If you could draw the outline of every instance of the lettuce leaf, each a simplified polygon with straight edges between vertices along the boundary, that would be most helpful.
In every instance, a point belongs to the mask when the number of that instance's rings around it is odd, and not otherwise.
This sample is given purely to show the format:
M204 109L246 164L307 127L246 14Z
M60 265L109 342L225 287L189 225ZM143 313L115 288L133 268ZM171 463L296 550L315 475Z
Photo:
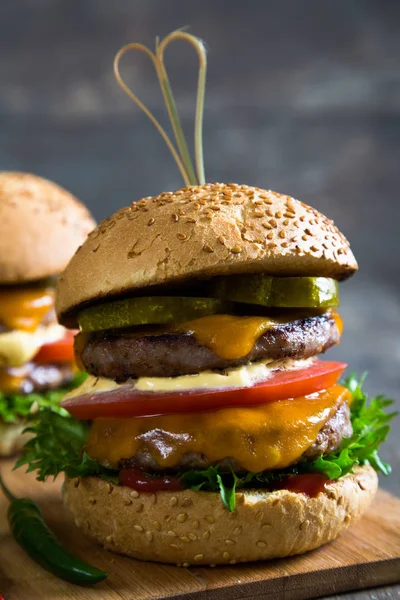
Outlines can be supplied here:
M353 373L344 383L352 393L351 416L353 435L349 438L344 438L338 450L330 455L323 455L312 461L303 462L283 470L255 473L249 472L242 476L236 475L233 471L223 472L216 466L211 466L207 469L186 471L180 475L184 487L196 491L214 491L220 493L223 504L231 512L235 510L237 490L243 488L268 488L288 475L314 472L323 473L330 479L336 479L350 472L357 465L369 464L377 471L386 475L390 474L390 466L381 460L378 453L379 446L387 437L389 430L389 423L397 413L389 413L385 410L395 402L381 395L368 399L367 395L362 389L365 375L358 381ZM27 465L27 471L37 471L37 479L41 481L50 476L56 477L61 471L72 477L92 475L118 483L118 471L104 467L83 451L89 430L89 424L72 418L67 414L58 414L49 408L39 412L28 429L34 436L25 446L22 455L16 464L15 468Z
M106 469L95 460L89 457L83 450L90 426L87 422L78 421L66 415L59 414L48 408L40 412L37 417L25 431L34 435L25 445L22 454L16 463L14 469L27 465L27 472L37 471L37 480L43 481L50 476L56 478L59 473L64 472L70 477L76 477L93 475L117 482L118 478L118 472L111 469Z
M65 394L69 391L82 384L87 375L83 372L79 372L74 376L73 380L61 388L38 393L22 394L7 394L0 392L0 420L6 423L15 423L23 419L29 419L36 410L49 407L54 411L65 416L67 412L59 406L60 402Z

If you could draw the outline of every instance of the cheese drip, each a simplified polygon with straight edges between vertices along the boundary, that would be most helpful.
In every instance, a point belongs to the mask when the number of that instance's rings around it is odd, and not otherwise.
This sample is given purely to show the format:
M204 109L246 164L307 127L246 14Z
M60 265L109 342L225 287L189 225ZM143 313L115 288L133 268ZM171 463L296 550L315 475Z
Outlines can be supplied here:
M36 329L53 306L54 302L54 290L50 288L30 288L10 287L10 288L0 288L0 322L8 329L32 332Z
M183 415L171 415L143 418L94 419L89 433L86 450L89 456L108 466L117 467L120 460L133 457L140 451L150 454L160 466L167 469L176 466L186 454L194 452L205 455L211 464L228 457L234 459L245 470L254 472L284 468L298 461L302 455L315 441L320 430L342 403L351 401L351 393L339 384L327 390L304 397L290 399L250 408L229 408L210 413Z
M257 340L267 331L275 329L281 325L307 316L307 312L296 312L274 318L254 316L212 315L193 320L176 326L176 331L192 331L198 343L210 349L219 357L228 360L241 358L251 352ZM334 309L327 311L329 317L333 318L340 335L342 334L342 319Z

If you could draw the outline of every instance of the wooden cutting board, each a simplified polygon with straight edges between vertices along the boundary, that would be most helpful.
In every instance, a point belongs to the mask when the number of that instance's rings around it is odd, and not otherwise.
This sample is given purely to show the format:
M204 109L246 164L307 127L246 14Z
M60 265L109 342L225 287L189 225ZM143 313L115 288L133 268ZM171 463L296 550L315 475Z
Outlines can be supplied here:
M0 496L0 592L6 600L61 600L73 598L77 600L149 600L165 598L221 600L236 599L271 598L278 600L307 599L345 591L400 582L400 500L381 490L367 515L338 540L320 549L301 556L262 563L212 568L198 567L189 569L136 561L107 552L81 535L70 517L63 508L60 498L60 482L40 484L21 470L12 473L12 461L3 461L0 469L8 485L16 495L32 497L40 504L49 524L69 549L84 559L109 573L108 579L99 585L89 588L78 587L62 581L43 570L29 559L10 536L6 517L7 503L4 497Z

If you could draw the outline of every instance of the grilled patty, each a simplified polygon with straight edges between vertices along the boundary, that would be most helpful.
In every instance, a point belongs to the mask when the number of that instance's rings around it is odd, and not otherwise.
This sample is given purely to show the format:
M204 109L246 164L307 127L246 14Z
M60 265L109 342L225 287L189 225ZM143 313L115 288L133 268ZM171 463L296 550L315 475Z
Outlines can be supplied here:
M91 335L82 350L82 334L76 338L75 349L87 371L93 375L113 379L119 382L143 376L150 377L171 377L196 373L207 370L222 370L265 359L277 360L287 358L302 359L314 356L326 350L340 341L340 333L331 312L298 319L281 325L264 333L256 342L252 350L245 356L231 360L221 358L208 348L198 343L193 332L180 333L170 332L143 335L127 330L102 331Z
M21 384L20 393L26 394L36 392L41 392L56 389L70 382L74 378L74 373L71 366L65 364L53 365L50 364L42 365L35 364L30 366L28 371Z
M303 455L299 461L302 462L309 459L313 459L322 454L329 454L335 451L340 445L343 438L352 436L352 427L350 419L350 411L348 403L344 403L338 409L335 414L331 417L320 431L315 442ZM139 451L135 456L121 461L120 468L134 468L143 470L149 473L157 474L166 472L165 468L161 467L148 451ZM192 452L185 454L179 462L167 471L173 473L182 472L190 470L203 470L208 468L211 464L206 455ZM222 460L212 464L214 466L218 465L222 471L228 471L232 469L237 473L243 472L243 469L238 462L230 457L227 457ZM159 443L162 444L162 436L164 435L168 437L168 433L159 431Z

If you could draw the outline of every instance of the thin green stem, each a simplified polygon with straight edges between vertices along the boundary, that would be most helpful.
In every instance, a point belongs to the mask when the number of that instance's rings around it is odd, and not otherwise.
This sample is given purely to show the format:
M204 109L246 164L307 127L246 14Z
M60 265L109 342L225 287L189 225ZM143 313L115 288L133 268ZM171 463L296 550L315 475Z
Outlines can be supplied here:
M188 42L193 46L197 53L199 60L198 83L197 90L196 109L194 133L195 143L195 157L197 176L197 183L203 185L205 181L202 134L203 128L204 98L205 95L207 62L205 48L203 43L199 38L180 30L167 35L157 46L156 53L159 68L162 75L168 83L168 87L170 91L173 105L177 115L177 126L179 138L182 138L182 147L174 128L177 142L181 152L182 159L184 160L183 151L188 153L186 141L181 126L168 78L164 65L164 52L168 44L175 40L181 39ZM169 112L172 125L174 126L173 120ZM189 156L190 164L191 166L191 161Z
M10 491L6 486L0 474L0 487L7 498L10 502L13 502L16 498Z
M118 52L114 60L114 73L118 83L125 92L137 105L146 115L156 128L166 143L174 159L178 166L179 170L186 185L191 185L191 182L184 165L179 156L172 142L162 126L161 125L151 112L140 100L125 83L120 74L119 67L119 63L123 55L130 50L138 50L143 52L150 57L157 72L157 65L156 56L146 47L140 44L132 43L125 46Z

